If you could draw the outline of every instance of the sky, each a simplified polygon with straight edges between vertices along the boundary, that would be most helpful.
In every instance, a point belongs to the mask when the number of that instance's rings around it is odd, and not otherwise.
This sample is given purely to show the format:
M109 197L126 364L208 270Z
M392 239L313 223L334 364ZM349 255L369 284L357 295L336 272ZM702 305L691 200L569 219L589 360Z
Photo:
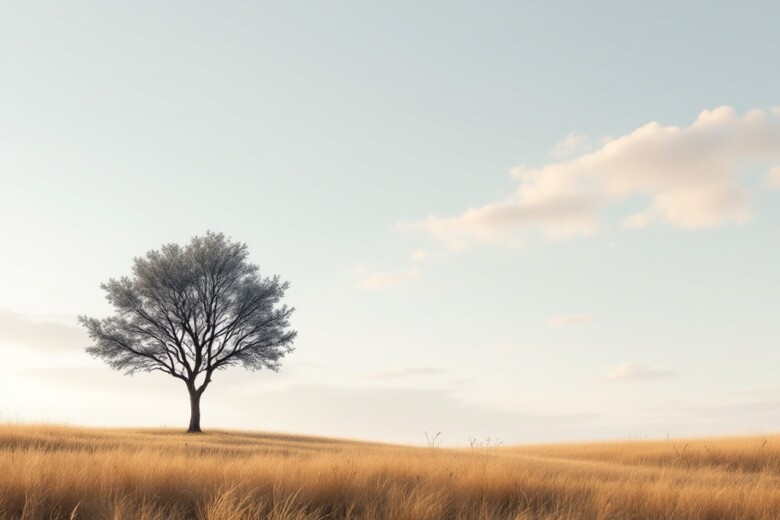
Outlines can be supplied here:
M780 6L773 2L373 2L32 2L0 1L0 421L106 426L186 427L190 408L182 382L159 373L124 376L84 353L90 341L75 321L78 314L107 317L112 311L98 285L130 272L132 259L169 242L181 243L212 229L247 244L252 262L292 283L285 302L297 308L291 322L300 335L279 372L221 371L203 398L203 429L252 429L424 444L426 433L440 432L443 445L464 445L473 437L509 443L766 433L780 430L780 273L780 71L772 59L780 53Z

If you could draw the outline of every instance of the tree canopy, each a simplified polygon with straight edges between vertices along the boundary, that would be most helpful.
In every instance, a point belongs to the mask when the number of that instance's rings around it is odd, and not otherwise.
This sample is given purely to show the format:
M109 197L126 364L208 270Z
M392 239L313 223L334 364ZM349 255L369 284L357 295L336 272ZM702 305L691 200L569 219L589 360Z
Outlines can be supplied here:
M278 370L282 357L293 350L292 345L297 333L289 328L289 319L294 309L280 303L289 285L277 276L262 277L256 265L249 263L247 244L233 242L220 233L207 232L205 236L195 236L188 245L167 244L133 260L132 276L112 279L101 285L116 314L102 320L80 315L79 322L86 327L94 344L86 349L88 353L103 360L113 368L129 374L139 371L159 371L184 381L190 394L191 406L190 431L200 431L200 397L212 380L215 371L238 365L250 370L267 369Z

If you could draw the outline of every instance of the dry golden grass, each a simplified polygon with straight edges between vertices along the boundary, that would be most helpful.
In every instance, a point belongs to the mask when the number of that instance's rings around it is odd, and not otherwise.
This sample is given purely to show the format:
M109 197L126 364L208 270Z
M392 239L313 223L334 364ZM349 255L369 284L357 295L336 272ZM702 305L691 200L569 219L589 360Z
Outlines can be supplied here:
M780 437L600 443L469 449L415 448L314 438L233 432L190 435L161 430L104 430L41 426L0 425L0 518L161 519L165 518L299 520L329 519L404 520L453 519L575 520L682 519L780 519Z

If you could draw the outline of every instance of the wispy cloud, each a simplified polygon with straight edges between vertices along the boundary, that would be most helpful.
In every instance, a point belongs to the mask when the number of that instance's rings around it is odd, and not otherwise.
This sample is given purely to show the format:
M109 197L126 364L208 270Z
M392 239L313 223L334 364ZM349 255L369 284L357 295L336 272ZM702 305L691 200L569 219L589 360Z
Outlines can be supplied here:
M602 226L601 217L608 210L618 209L627 201L644 200L646 205L640 211L620 217L627 228L638 229L661 223L685 229L708 228L731 222L744 223L751 215L750 197L745 185L745 176L757 166L768 169L767 184L780 186L780 173L776 173L780 159L780 111L752 110L740 117L730 106L703 111L690 126L680 127L650 122L625 135L603 142L594 151L537 168L518 167L512 173L519 183L515 193L506 199L468 210L454 217L432 216L404 226L430 233L455 250L478 242L514 245L530 232L538 232L552 240L592 234ZM561 145L562 151L577 143L579 139L575 135Z
M84 349L91 343L85 331L79 327L75 326L76 321L74 316L72 326L63 323L49 318L15 313L10 311L0 310L0 347L4 345L26 347L50 352L73 353L83 354Z
M548 324L555 327L565 327L582 325L586 325L592 323L592 316L589 314L572 314L570 315L559 315L549 318Z
M570 156L576 152L580 152L587 148L588 140L586 136L580 134L570 133L562 140L555 144L555 145L550 151L550 157L557 159L561 159Z
M401 285L421 276L421 269L414 267L408 270L393 272L382 272L366 276L360 280L356 287L362 290L379 290Z
M421 366L419 367L391 368L371 373L366 376L369 379L394 379L426 375L435 375L445 373L443 370L432 367Z
M664 368L658 367L652 367L644 365L631 363L624 363L619 365L609 372L603 379L609 381L626 381L652 379L667 378L675 376L674 372Z

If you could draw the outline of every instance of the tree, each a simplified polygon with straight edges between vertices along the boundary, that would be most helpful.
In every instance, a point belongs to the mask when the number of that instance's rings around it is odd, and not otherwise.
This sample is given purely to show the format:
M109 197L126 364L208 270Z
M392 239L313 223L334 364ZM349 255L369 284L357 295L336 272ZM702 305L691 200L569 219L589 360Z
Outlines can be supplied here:
M262 278L256 266L248 262L247 244L233 242L220 233L207 232L205 236L192 238L188 245L167 244L134 260L131 277L112 279L101 285L108 301L115 308L115 315L101 320L81 315L78 320L87 330L94 344L86 349L88 353L103 360L111 367L129 374L141 371L160 371L183 381L189 394L191 415L188 432L200 432L200 401L215 372L239 364L250 371L265 368L277 371L283 356L293 350L292 345L297 333L289 328L289 318L294 309L279 303L289 286L277 276Z

